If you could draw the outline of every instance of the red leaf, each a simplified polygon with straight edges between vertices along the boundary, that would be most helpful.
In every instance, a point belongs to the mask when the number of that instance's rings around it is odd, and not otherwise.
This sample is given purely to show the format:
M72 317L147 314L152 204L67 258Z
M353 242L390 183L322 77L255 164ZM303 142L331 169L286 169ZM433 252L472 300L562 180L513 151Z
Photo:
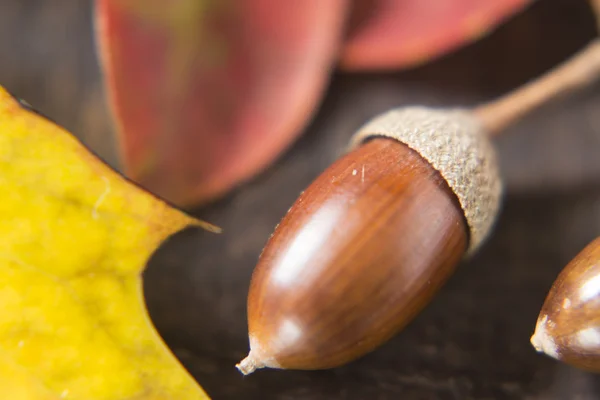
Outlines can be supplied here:
M188 0L96 0L99 49L111 104L118 130L125 174L153 192L178 205L196 205L221 195L240 182L253 176L271 163L299 134L317 106L337 56L346 15L347 0L212 0L208 1Z
M356 0L347 38L341 60L342 68L349 70L380 69L387 69L413 66L442 55L480 37L488 31L525 7L531 0Z

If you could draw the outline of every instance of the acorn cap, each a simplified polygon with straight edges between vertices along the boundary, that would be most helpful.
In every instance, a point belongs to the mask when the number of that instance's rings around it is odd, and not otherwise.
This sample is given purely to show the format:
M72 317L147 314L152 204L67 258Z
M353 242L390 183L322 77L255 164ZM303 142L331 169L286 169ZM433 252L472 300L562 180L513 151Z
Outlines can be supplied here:
M351 139L351 149L374 137L387 137L397 140L417 152L437 170L445 180L458 199L470 232L468 255L472 254L479 248L493 227L500 208L502 193L502 185L494 147L476 117L470 111L459 109L434 109L423 107L408 107L389 111L376 117L364 125Z

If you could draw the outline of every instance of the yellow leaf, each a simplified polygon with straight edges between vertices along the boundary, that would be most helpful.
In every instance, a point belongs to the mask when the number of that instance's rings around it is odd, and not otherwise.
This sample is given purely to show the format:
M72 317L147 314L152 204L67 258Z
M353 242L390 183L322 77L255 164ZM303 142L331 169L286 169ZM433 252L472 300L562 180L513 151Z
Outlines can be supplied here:
M153 251L169 236L187 226L193 225L216 231L215 227L189 217L127 181L93 155L69 133L25 107L0 87L0 398L13 400L72 399L93 400L208 399L204 392L170 352L153 327L145 308L140 275Z

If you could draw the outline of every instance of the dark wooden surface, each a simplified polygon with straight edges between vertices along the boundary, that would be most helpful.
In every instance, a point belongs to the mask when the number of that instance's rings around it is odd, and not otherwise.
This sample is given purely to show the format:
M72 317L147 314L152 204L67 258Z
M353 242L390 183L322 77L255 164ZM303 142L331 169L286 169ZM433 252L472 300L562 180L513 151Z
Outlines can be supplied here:
M391 107L409 104L468 105L494 97L550 68L582 47L594 34L594 23L585 0L542 0L484 40L424 67L393 74L336 74L315 120L299 141L270 170L214 205L196 213L226 230L221 236L190 230L175 236L158 251L147 270L145 289L151 315L163 338L214 399L600 399L600 379L536 354L529 342L540 307L552 282L565 264L600 232L600 84L543 108L497 139L507 191L502 215L492 238L475 258L463 264L432 304L411 325L381 349L346 367L321 372L262 371L243 379L233 366L247 351L245 302L250 275L258 256L271 231L300 192L341 153L350 135L368 118ZM0 0L0 83L79 136L111 164L117 165L94 50L89 1Z

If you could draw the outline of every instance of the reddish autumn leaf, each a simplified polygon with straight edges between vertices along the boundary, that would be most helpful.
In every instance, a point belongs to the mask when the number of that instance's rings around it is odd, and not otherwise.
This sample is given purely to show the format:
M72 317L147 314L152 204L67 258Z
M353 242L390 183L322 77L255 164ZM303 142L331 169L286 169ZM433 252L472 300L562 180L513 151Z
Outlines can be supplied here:
M399 68L413 66L442 55L480 37L509 17L524 8L531 0L355 0L346 43L342 54L341 67L347 70L380 69Z
M243 0L175 0L167 2L156 0L97 0L96 9L99 49L111 104L117 127L125 174L153 192L179 205L195 205L225 193L238 183L251 177L272 162L299 134L316 107L337 58L346 15L347 0Z

